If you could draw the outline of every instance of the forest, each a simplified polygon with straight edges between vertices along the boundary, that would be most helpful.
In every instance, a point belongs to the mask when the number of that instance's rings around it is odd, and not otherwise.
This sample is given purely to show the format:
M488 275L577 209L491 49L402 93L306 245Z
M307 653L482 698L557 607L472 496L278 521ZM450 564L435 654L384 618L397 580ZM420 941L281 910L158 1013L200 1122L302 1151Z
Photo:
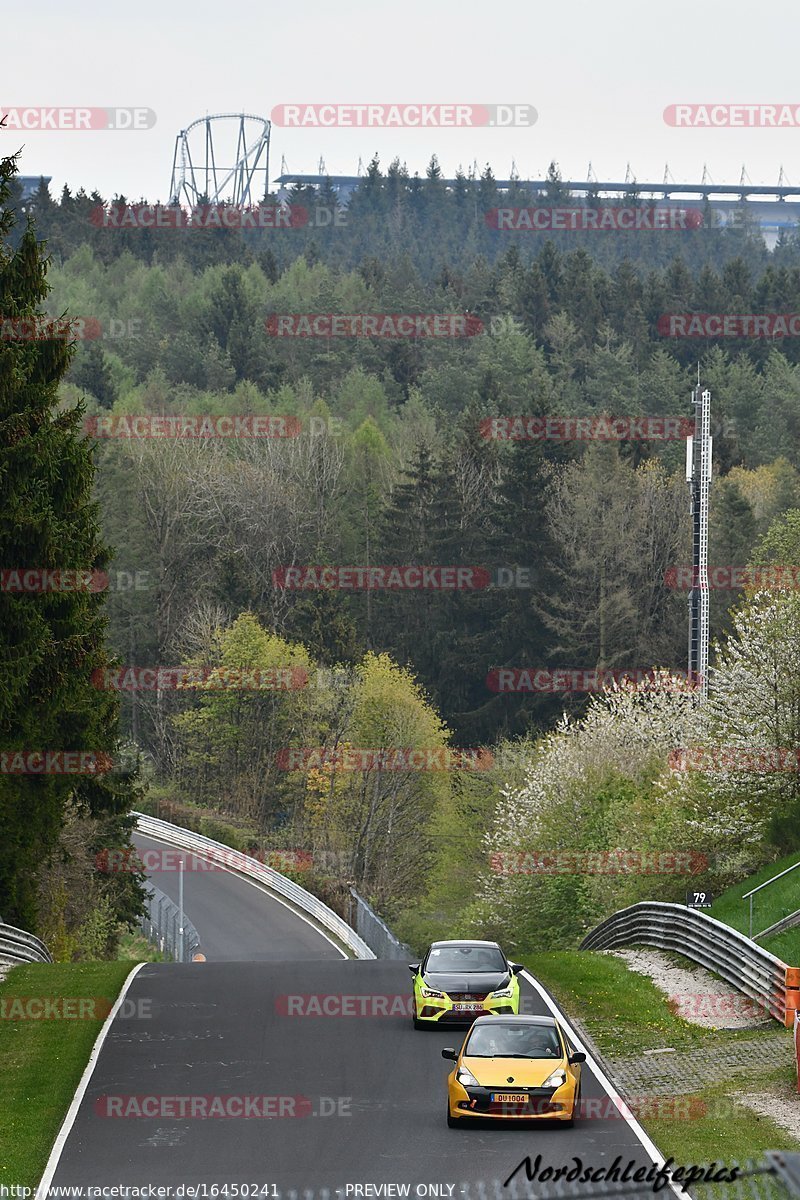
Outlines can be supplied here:
M312 218L289 228L254 230L104 228L97 213L132 205L126 198L39 191L21 206L11 170L1 203L3 320L37 315L77 323L73 343L0 341L0 422L13 431L35 408L66 441L95 530L75 543L30 522L3 546L2 567L95 570L103 582L71 604L91 608L92 651L76 649L58 686L80 679L81 705L105 726L96 748L115 752L116 767L95 796L55 780L46 861L35 868L36 889L20 886L18 857L0 855L0 913L29 921L69 956L113 933L135 908L135 884L102 876L94 857L110 838L124 839L131 806L162 814L246 850L308 855L295 877L338 907L351 881L410 943L467 932L567 947L608 910L642 897L680 898L687 876L498 873L501 857L556 851L702 851L705 882L726 884L800 843L797 775L757 775L745 764L676 770L676 747L798 746L800 603L792 586L754 583L712 589L713 689L704 709L685 679L691 539L684 445L696 382L711 390L714 451L709 561L719 569L800 564L800 350L794 337L664 337L664 314L786 314L800 311L800 240L785 234L771 252L747 217L722 229L709 211L685 229L505 230L490 215L501 206L570 205L554 163L548 195L533 202L524 185L500 195L491 171L446 186L435 158L423 179L373 161L345 211L331 189L293 189L287 203ZM8 690L3 745L16 750L42 708L34 681ZM352 769L343 753L436 752L442 769L391 769L373 756ZM342 317L345 333L293 336L289 317ZM5 588L0 603L31 639L32 597ZM394 337L353 334L353 317L392 315ZM397 336L398 315L423 319L441 335ZM49 392L34 403L17 384L24 359L31 390L45 372ZM19 262L41 260L37 285L21 295ZM568 676L615 678L606 688L562 685ZM4 800L24 842L19 797ZM87 883L83 901L66 900L78 877ZM77 483L59 498L72 512ZM634 189L623 205L646 208Z

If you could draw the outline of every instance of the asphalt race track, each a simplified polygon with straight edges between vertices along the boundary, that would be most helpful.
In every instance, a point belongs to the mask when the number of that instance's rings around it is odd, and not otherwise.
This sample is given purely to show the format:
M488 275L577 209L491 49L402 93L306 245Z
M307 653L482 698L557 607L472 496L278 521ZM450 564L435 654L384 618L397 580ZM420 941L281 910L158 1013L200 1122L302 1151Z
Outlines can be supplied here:
M309 958L338 960L342 958L341 952L313 927L260 887L224 869L208 869L207 865L190 854L182 853L188 865L184 872L184 911L200 934L202 952L209 961L260 961ZM132 839L139 851L156 851L165 856L160 860L169 865L176 862L180 852L154 839L137 834ZM179 890L178 870L148 871L152 882L177 903Z
M377 996L390 1014L394 998L410 996L410 976L403 962L334 960L332 948L320 938L318 961L309 960L302 941L286 961L147 964L134 979L127 998L149 1002L150 1016L118 1015L102 1048L55 1173L52 1185L275 1184L277 1191L329 1188L347 1198L347 1184L456 1184L438 1195L458 1197L460 1183L506 1178L527 1153L551 1167L569 1163L574 1154L593 1167L608 1165L616 1155L650 1165L651 1158L626 1120L606 1116L580 1119L574 1127L477 1127L449 1130L445 1121L445 1079L450 1065L439 1056L442 1046L459 1044L458 1030L413 1031L409 1015L288 1015L309 1001L284 997L333 996ZM120 1111L121 1097L256 1096L284 1097L282 1117L108 1116ZM583 1100L606 1095L586 1065L583 1082ZM547 1011L539 996L524 982L525 1011ZM187 910L202 931L204 911L191 910L187 875ZM305 939L309 928L296 919L296 936ZM349 1001L353 1008L365 1003L380 1012L374 1001ZM196 876L207 884L221 872Z

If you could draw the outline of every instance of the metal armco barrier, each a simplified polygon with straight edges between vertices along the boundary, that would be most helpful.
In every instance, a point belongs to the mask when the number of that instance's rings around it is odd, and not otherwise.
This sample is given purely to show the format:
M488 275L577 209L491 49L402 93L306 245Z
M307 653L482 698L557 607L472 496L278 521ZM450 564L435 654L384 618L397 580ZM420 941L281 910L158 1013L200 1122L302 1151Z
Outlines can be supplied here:
M27 932L5 924L0 921L0 963L12 963L37 962L52 963L52 957L42 941Z
M355 906L355 927L358 933L370 947L379 959L395 959L409 962L415 957L408 946L398 940L386 924L360 895L355 888L350 888L351 901L350 920L353 921L353 901Z
M144 835L151 836L194 855L258 882L274 893L283 897L311 918L321 927L330 933L358 959L374 959L376 955L356 932L337 914L320 900L302 887L273 869L250 856L209 838L148 815L134 812L137 822L137 830Z
M712 971L743 993L763 1006L790 1029L793 1025L795 1013L800 1007L800 968L791 967L736 930L705 914L674 903L656 902L640 902L613 914L594 929L581 942L580 949L601 950L636 944L650 945L680 954Z

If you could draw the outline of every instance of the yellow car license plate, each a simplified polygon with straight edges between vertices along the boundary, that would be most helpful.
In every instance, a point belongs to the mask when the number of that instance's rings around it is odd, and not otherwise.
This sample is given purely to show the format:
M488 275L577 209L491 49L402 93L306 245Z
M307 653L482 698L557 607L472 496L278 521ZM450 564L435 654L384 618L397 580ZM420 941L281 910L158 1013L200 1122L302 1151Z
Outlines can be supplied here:
M529 1097L525 1094L519 1093L493 1093L491 1099L493 1103L518 1104L522 1104L527 1103Z
M457 1002L452 1005L455 1012L472 1012L481 1011L484 1006L480 1003L469 1003Z

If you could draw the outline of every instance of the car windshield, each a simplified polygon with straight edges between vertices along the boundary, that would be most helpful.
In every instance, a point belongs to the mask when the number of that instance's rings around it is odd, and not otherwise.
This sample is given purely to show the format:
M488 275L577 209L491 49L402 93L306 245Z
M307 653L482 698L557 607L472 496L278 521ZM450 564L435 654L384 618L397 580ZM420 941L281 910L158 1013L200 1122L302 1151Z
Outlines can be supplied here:
M463 945L465 946L432 947L424 971L434 973L459 973L463 972L492 973L505 972L507 968L501 951L497 947Z
M553 1026L529 1024L511 1025L493 1021L489 1024L475 1026L469 1038L464 1054L471 1057L517 1057L551 1059L563 1057L557 1032Z

